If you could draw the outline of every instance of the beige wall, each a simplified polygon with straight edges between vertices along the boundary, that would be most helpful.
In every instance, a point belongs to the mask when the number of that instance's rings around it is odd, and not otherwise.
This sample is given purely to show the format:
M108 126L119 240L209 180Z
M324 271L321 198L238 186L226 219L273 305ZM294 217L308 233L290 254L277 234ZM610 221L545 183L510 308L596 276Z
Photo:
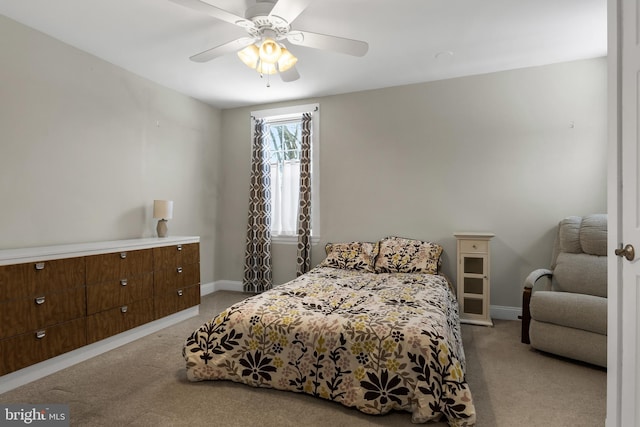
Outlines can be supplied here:
M562 216L606 212L606 62L604 58L313 99L276 105L316 102L320 104L320 151L321 243L313 248L313 265L323 260L325 242L379 239L389 234L436 241L445 247L444 271L455 279L455 231L493 231L496 235L492 242L492 306L520 307L522 282L531 269L548 266L553 237L552 230ZM275 105L256 106L222 111L222 182L224 189L219 207L216 279L242 280L249 169L250 111ZM295 275L295 246L274 246L274 281L281 284Z
M606 211L606 60L597 59L279 104L288 105L315 102L320 103L320 176L322 241L313 249L314 266L323 258L323 246L327 241L375 240L392 234L436 241L445 246L445 272L455 278L455 231L489 230L497 234L492 243L492 305L520 306L521 282L531 269L548 265L553 228L562 216ZM0 72L0 248L7 248L152 236L156 222L150 217L153 198L166 198L175 200L175 218L168 223L172 235L200 235L202 240L202 281L241 280L248 201L250 111L275 106L265 105L221 111L153 83L0 16L1 63ZM295 276L295 246L274 246L275 282L279 284Z
M153 198L174 199L174 219L168 222L170 235L201 235L202 283L213 282L213 270L216 211L219 188L217 177L220 145L220 110L162 87L0 16L0 157L0 249L154 236L156 223L151 214Z

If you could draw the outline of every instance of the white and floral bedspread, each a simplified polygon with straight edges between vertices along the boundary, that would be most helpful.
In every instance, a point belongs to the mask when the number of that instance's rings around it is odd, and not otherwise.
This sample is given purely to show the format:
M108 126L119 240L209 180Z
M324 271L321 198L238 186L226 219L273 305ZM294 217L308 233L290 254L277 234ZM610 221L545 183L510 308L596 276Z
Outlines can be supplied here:
M253 296L230 307L195 331L186 341L183 349L189 381L229 380L254 386L301 392L337 402L369 414L383 414L393 410L411 411L413 422L425 422L445 418L451 426L471 426L475 424L475 411L470 390L465 378L465 360L460 331L457 302L444 276L412 273L373 273L324 267L317 267L307 274L267 292Z

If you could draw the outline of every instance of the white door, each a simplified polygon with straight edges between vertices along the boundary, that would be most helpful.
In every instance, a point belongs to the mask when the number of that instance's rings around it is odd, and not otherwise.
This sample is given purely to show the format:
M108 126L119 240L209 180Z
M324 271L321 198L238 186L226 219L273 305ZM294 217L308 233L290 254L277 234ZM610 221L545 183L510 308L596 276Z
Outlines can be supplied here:
M613 251L629 244L640 250L640 134L638 130L640 110L640 35L638 22L640 11L639 0L609 0L609 103L610 146L609 151L609 198L608 202L609 222L609 332L607 406L607 427L640 426L640 285L640 262L638 254L630 260L620 256L613 256Z

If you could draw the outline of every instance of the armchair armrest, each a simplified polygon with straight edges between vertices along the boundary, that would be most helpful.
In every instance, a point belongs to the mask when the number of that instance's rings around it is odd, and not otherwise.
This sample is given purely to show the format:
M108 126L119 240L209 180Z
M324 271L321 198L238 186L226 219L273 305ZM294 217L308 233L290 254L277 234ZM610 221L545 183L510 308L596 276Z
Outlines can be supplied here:
M533 288L538 280L543 277L551 277L553 273L550 269L537 269L530 273L526 278L524 284L524 288L522 300L522 315L521 343L530 344L529 329L531 320L530 307L530 301L533 289ZM550 287L550 283L544 284Z
M530 273L525 280L524 284L525 288L532 288L538 280L542 277L551 277L553 273L550 269L537 269Z

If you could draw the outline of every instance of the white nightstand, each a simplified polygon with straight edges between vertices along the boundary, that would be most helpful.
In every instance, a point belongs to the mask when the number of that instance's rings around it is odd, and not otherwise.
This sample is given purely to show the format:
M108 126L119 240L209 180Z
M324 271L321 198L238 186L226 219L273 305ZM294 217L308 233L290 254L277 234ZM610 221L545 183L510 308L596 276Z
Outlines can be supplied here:
M460 311L460 322L465 323L493 326L490 314L490 258L489 241L496 235L486 232L457 232L453 234L457 240L457 295Z

